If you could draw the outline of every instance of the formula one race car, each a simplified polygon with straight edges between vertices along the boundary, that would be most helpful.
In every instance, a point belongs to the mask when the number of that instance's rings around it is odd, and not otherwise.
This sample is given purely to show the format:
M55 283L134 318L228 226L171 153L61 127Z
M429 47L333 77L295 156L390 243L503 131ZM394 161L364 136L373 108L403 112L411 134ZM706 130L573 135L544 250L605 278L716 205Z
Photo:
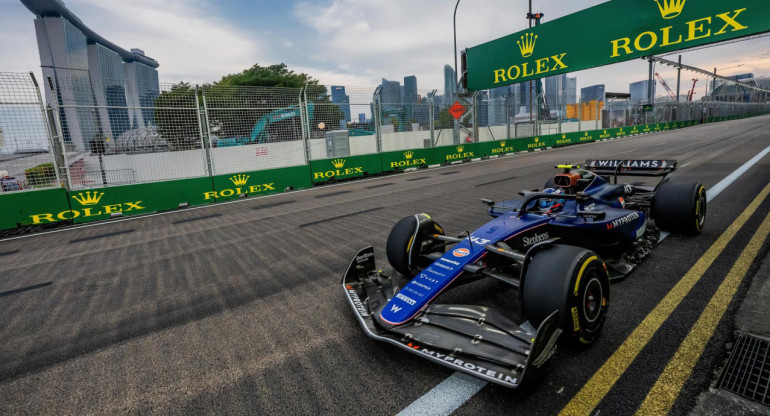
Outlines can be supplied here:
M386 250L389 263L408 280L388 276L376 267L373 247L365 247L354 257L344 275L342 283L349 302L365 332L373 338L391 343L433 361L507 387L518 387L532 368L540 368L553 354L558 340L579 345L595 343L603 327L610 300L609 280L624 277L648 255L658 240L661 230L697 235L703 227L706 213L706 190L701 184L669 182L677 163L673 160L587 160L583 166L559 165L562 172L549 179L544 191L521 191L522 198L496 203L485 199L492 220L471 233L467 232L455 238L445 235L444 229L425 213L403 218L393 228L388 238ZM517 289L522 316L518 323L513 320L513 313L478 305L444 304L436 302L438 296L451 288L487 277L503 282ZM618 175L663 177L656 186L617 183Z

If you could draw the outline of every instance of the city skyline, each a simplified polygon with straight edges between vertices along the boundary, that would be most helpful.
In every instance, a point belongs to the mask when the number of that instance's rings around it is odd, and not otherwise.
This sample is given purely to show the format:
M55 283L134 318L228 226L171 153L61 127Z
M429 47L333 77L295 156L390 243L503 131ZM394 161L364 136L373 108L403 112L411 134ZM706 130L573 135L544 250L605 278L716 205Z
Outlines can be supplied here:
M118 44L143 45L149 54L164 63L161 82L211 83L225 75L238 72L256 63L266 65L283 62L296 72L306 72L326 85L378 85L379 78L398 79L405 74L415 75L426 89L443 89L442 65L453 62L452 37L452 7L435 0L417 3L400 0L386 5L339 0L312 2L292 1L266 5L257 5L242 1L214 2L207 0L192 3L176 0L157 5L148 1L128 3L106 0L69 0L66 5L99 33L103 33ZM458 51L526 28L525 4L511 5L501 0L491 0L482 7L474 7L470 0L459 4L457 33ZM34 31L29 24L29 12L17 1L0 1L0 35L9 40L0 46L0 56L4 56L4 70L19 72L34 71L40 74L34 43ZM724 70L724 76L751 71L759 76L770 74L770 55L766 51L770 42L766 37L741 43L685 53L683 59L685 63L707 69L732 67L742 63L743 67ZM645 78L647 63L642 60L570 74L578 77L581 87L605 82L608 91L624 90L629 83ZM545 25L556 18L602 3L596 0L585 1L577 5L565 0L553 0L546 9ZM675 79L675 71L659 66L659 71L664 78ZM509 11L504 14L490 12L498 6ZM705 91L705 82L698 92L701 97Z

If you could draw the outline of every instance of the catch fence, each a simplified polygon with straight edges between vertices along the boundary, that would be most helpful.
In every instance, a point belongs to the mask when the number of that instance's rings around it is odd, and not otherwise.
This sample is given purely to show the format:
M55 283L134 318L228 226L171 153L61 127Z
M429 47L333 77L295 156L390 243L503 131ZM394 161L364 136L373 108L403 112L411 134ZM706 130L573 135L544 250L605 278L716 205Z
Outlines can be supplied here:
M274 193L382 173L653 132L770 112L768 103L717 102L658 103L654 106L635 105L628 102L585 100L570 104L564 96L548 111L538 103L544 103L542 95L527 96L525 88L503 94L493 91L444 96L432 91L385 82L377 87L307 85L302 88L175 84L137 84L118 80L96 83L86 78L48 79L42 86L51 104L45 108L33 75L0 73L0 171L6 170L20 185L3 193L2 201L25 200L22 210L9 202L0 207L0 229L21 225L65 221L81 222Z

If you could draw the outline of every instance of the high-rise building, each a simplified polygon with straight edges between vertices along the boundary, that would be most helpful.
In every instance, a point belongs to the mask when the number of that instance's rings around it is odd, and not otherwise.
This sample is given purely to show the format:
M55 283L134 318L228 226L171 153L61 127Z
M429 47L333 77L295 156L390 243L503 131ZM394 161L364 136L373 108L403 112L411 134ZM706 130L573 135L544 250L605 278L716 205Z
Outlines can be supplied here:
M562 103L565 107L568 104L573 104L577 103L577 77L566 77L566 83L564 89L564 95Z
M352 121L351 117L350 100L348 95L346 95L346 91L344 86L331 86L331 91L332 103L337 105L344 114L345 118L344 119L345 122Z
M631 105L637 105L649 102L649 95L648 91L649 85L649 80L644 80L629 84L630 102Z
M365 124L366 122L366 114L364 113L359 113L358 116L358 122L361 124Z
M605 84L599 84L592 86L586 87L581 89L581 97L580 102L586 103L592 101L605 101Z
M454 69L448 64L444 66L444 102L450 102L451 98L455 96L457 92L457 85L455 73Z
M381 92L382 111L393 111L402 108L401 92L400 83L397 81L389 81L382 77Z
M20 0L37 17L34 21L44 81L46 100L60 108L60 119L64 141L80 151L90 150L92 142L116 137L127 130L145 126L153 122L153 109L147 108L126 110L109 107L152 107L154 100L159 94L157 68L159 64L137 49L129 51L119 47L91 30L59 0ZM98 105L99 111L93 111Z
M404 77L403 95L402 99L405 105L406 113L406 120L410 121L414 119L414 113L420 102L420 97L417 92L417 80L414 75Z

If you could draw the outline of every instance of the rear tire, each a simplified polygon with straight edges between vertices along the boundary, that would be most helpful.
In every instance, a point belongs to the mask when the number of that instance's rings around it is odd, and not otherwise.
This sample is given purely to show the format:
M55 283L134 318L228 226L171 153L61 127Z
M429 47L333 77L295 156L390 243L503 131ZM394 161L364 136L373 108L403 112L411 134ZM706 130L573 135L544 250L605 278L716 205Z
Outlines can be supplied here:
M388 260L395 270L407 277L413 277L430 264L429 260L424 259L422 255L444 250L443 242L432 239L430 235L439 234L444 235L443 229L426 214L417 214L405 217L395 224L388 237L386 247L386 252Z
M533 326L538 327L542 321L555 311L559 310L558 321L562 331L561 340L568 343L581 344L592 344L597 340L604 325L609 304L609 275L603 262L594 252L579 247L563 245L554 245L543 248L534 255L527 268L522 292L524 311Z
M656 225L663 230L668 231L694 235L700 233L705 223L707 204L705 186L695 183L664 182L657 188L653 203L652 212Z

